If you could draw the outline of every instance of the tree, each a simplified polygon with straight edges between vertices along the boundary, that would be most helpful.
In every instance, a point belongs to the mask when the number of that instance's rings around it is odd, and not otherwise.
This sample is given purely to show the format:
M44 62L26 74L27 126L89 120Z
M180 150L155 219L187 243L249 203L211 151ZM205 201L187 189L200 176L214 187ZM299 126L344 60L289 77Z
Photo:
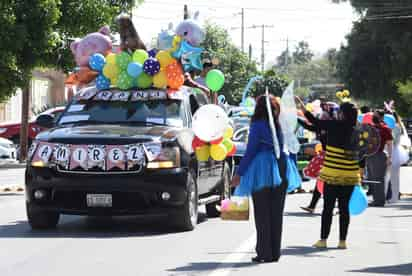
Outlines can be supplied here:
M114 16L121 12L129 9L137 2L133 0L126 1L122 0L89 0L85 1L63 0L43 0L29 1L5 0L0 3L0 35L2 39L0 46L0 92L0 100L5 100L15 92L18 87L23 89L23 107L22 114L21 143L22 159L27 151L27 131L29 92L29 85L32 75L32 69L39 67L49 67L67 70L73 66L73 62L68 45L70 40L96 30L103 24L112 24Z
M266 89L267 86L268 88L270 93L271 93L277 96L281 97L283 92L289 84L290 83L290 79L284 74L278 72L274 69L271 69L266 71L263 75L263 80L256 82L252 89L250 94L255 97L256 97L265 93Z
M218 25L207 23L205 27L206 36L202 46L206 49L211 57L219 59L219 65L216 67L223 72L225 76L225 83L221 91L219 92L225 96L229 103L233 104L241 102L242 97L242 93L249 79L257 74L257 69L255 61L250 61L247 55L237 48L230 39L228 32Z
M288 50L284 50L281 54L281 55L277 57L277 62L276 66L279 68L286 68L292 61L292 56L290 54Z
M294 52L293 53L293 62L299 64L303 64L308 62L311 61L314 55L312 51L310 50L308 42L304 41L300 41L296 47Z
M412 74L412 50L410 46L412 42L412 18L405 16L410 14L410 1L403 0L399 1L382 1L350 0L351 4L359 13L361 17L359 21L354 23L351 33L347 37L348 45L342 47L338 56L338 60L337 69L339 77L347 84L352 93L359 98L371 100L373 104L382 106L383 100L393 99L398 102L397 106L405 106L406 102L405 97L398 93L397 83L407 83Z

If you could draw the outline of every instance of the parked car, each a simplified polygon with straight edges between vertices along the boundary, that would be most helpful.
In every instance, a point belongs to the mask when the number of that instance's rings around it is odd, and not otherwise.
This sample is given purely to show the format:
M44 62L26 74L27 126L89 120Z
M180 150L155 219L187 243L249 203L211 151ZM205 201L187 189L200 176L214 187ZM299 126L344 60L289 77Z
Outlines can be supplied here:
M36 135L46 129L36 124L36 120L38 116L43 115L50 115L54 116L55 120L57 120L60 114L64 111L65 107L62 106L51 108L41 113L30 120L28 132L30 141L34 139ZM20 134L21 122L2 122L0 125L0 137L12 140L11 141L15 144L19 144L20 138Z
M211 160L204 162L197 161L191 147L193 136L190 131L192 116L201 105L208 103L208 99L200 94L193 93L191 88L184 87L171 95L162 90L136 91L123 91L111 90L99 92L93 87L84 90L74 98L52 128L39 134L30 150L26 174L26 203L28 220L32 228L48 228L57 226L60 214L109 216L122 215L162 216L180 229L191 230L195 228L198 217L198 205L205 204L208 216L219 216L217 206L223 198L230 196L230 170L227 162L218 162ZM49 114L37 117L37 124L45 126L53 123L53 119ZM89 100L84 98L87 93L98 93Z
M11 141L7 139L3 138L0 137L0 159L3 161L15 161L17 156L16 155L16 148L12 141Z

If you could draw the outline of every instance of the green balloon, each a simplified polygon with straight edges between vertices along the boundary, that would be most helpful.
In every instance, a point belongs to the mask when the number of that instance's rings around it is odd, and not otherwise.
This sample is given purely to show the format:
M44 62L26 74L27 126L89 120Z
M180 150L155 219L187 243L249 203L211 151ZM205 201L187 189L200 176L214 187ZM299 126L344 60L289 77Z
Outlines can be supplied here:
M145 50L139 49L135 51L133 55L133 61L137 62L143 65L145 61L149 58L149 55Z
M131 56L126 52L121 52L121 53L116 55L116 63L119 67L122 70L126 70L128 66L128 65L132 60Z
M212 92L216 92L220 90L223 87L225 79L224 75L220 70L214 69L210 71L209 71L206 77L206 84L208 87Z
M128 75L127 72L121 72L118 78L117 84L118 88L122 89L123 90L127 90L133 87L133 78Z
M141 73L137 79L137 87L143 89L150 88L152 85L153 81L152 77L145 73Z

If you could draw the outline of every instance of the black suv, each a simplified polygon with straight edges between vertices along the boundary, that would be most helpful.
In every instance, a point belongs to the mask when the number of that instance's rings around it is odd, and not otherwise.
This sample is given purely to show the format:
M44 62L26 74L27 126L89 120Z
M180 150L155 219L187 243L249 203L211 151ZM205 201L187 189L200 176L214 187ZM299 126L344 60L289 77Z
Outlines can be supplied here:
M219 216L216 205L222 198L230 196L230 167L228 162L198 162L191 149L192 135L190 131L192 116L200 106L208 103L208 99L202 94L194 92L191 88L185 87L176 92L169 93L163 90L129 91L108 90L99 92L93 86L80 92L67 107L54 126L51 115L43 115L38 118L37 123L50 129L39 134L30 149L26 175L26 203L28 220L33 229L56 227L60 214L100 216L127 215L164 216L181 230L191 230L196 226L198 215L198 205L205 204L208 216Z

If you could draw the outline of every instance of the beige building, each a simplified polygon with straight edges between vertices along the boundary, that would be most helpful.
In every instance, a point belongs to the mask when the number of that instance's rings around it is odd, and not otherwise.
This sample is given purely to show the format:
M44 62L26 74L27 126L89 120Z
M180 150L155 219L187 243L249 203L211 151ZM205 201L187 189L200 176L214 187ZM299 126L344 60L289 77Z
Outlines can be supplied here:
M31 93L30 102L30 109L29 119L34 115L33 111L38 111L47 106L55 106L64 103L67 99L67 92L64 85L65 75L59 71L53 70L49 70L45 71L34 71L30 89ZM19 89L14 96L13 96L5 103L0 104L0 122L9 121L21 122L22 91Z

